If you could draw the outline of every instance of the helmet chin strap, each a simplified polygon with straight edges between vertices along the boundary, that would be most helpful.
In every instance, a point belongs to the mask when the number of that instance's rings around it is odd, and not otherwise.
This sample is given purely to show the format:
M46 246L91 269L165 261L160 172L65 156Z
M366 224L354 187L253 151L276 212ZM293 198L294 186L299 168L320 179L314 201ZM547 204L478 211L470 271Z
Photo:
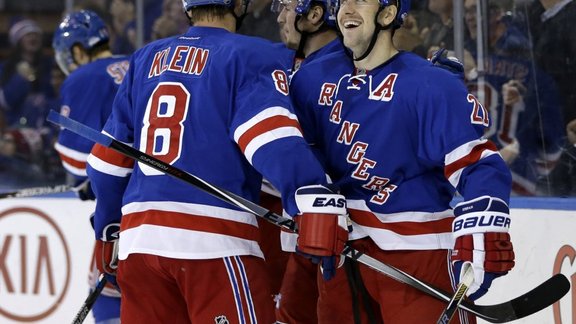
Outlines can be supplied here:
M380 7L375 16L374 19L375 28L371 38L370 44L369 45L365 52L360 56L356 58L353 58L354 61L360 61L366 58L371 52L376 43L379 32L383 30L387 30L392 28L394 24L394 21L389 24L385 26L382 26L378 21L378 17L379 15L385 7Z

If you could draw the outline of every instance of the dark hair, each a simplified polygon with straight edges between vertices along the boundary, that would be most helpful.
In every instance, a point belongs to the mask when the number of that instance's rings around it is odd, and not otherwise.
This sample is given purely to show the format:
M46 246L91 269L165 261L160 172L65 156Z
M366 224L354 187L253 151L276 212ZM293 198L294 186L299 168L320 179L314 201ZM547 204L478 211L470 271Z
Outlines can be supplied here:
M222 18L229 13L233 13L233 8L220 5L204 5L202 6L194 7L188 10L188 16L192 25L196 22L202 19L209 18L218 18L218 19Z

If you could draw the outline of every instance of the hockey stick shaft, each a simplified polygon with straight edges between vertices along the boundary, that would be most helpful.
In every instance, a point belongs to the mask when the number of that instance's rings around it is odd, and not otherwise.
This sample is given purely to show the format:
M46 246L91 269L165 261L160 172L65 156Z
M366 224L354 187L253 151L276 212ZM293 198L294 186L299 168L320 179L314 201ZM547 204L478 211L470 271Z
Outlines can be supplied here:
M52 122L97 143L115 150L124 155L188 183L209 194L255 215L262 217L279 226L297 232L296 226L293 220L278 215L246 199L228 191L210 184L199 178L114 139L87 126L61 115L54 111L50 111L47 119ZM509 320L519 318L515 312L515 307L524 307L521 317L527 316L552 304L569 291L569 281L562 275L557 275L526 294L503 304L487 306L478 306L464 301L458 307L468 311L490 322L499 323L502 319ZM451 295L404 272L362 253L347 245L343 251L343 255L391 278L411 286L433 297L446 302L450 301ZM534 295L541 291L552 292L547 300L533 302ZM518 305L512 304L517 301Z
M61 184L62 185L48 186L36 187L26 188L11 192L0 193L0 199L9 198L21 198L30 197L49 194L67 192L72 190L72 187L67 185Z
M462 267L462 278L452 298L449 302L446 308L442 313L438 319L437 324L448 324L454 315L457 310L459 305L464 298L470 286L474 280L474 273L472 267L469 263L465 263Z
M89 313L97 299L102 292L107 282L107 281L104 275L102 275L94 290L89 294L84 303L77 313L72 322L72 324L82 324L85 319Z

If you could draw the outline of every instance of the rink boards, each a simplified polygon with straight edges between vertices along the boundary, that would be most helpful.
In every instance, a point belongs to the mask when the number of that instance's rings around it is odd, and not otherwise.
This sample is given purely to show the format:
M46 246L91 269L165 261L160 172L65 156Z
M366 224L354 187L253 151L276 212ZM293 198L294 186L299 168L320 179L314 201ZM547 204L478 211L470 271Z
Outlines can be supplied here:
M94 241L89 219L94 207L94 202L84 202L72 197L21 199L0 199L0 323L63 323L70 322L82 304L88 293L87 275ZM575 285L576 281L576 199L513 198L511 202L511 213L512 221L511 234L516 254L516 265L510 274L495 281L489 293L478 301L479 304L495 304L521 295L556 273L564 273ZM528 318L516 321L516 323L545 324L576 323L576 289L572 289L560 302ZM94 323L89 315L85 323Z

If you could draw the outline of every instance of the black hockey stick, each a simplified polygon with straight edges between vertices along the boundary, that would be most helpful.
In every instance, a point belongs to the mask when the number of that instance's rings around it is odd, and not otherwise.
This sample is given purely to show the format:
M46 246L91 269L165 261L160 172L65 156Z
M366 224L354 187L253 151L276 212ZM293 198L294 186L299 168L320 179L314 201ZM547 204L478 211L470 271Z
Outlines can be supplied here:
M277 225L295 232L297 231L296 226L293 220L278 215L246 199L224 189L214 186L199 178L114 139L74 120L61 115L54 111L50 111L47 119L52 122L97 143L115 150L124 155L188 183L209 194L253 214L264 218ZM545 308L557 301L569 291L570 284L567 278L561 274L557 274L527 293L510 301L495 305L475 305L465 301L461 303L459 307L472 313L481 318L494 323L501 323L528 316ZM433 297L446 302L450 301L451 295L404 272L362 253L347 245L343 251L343 255L359 262L378 272L398 281L409 285Z
M102 275L94 290L89 294L84 303L80 309L77 313L72 322L72 324L82 324L85 319L89 313L97 299L103 290L107 282L107 280L104 275Z
M469 263L464 263L462 267L462 273L461 280L453 296L449 301L447 306L438 319L437 324L448 324L457 310L459 305L463 300L467 291L474 280L474 273L472 267Z
M36 187L26 188L11 192L0 193L0 199L7 198L20 198L57 193L67 192L72 190L72 187L67 185L62 184L60 185L50 186Z

